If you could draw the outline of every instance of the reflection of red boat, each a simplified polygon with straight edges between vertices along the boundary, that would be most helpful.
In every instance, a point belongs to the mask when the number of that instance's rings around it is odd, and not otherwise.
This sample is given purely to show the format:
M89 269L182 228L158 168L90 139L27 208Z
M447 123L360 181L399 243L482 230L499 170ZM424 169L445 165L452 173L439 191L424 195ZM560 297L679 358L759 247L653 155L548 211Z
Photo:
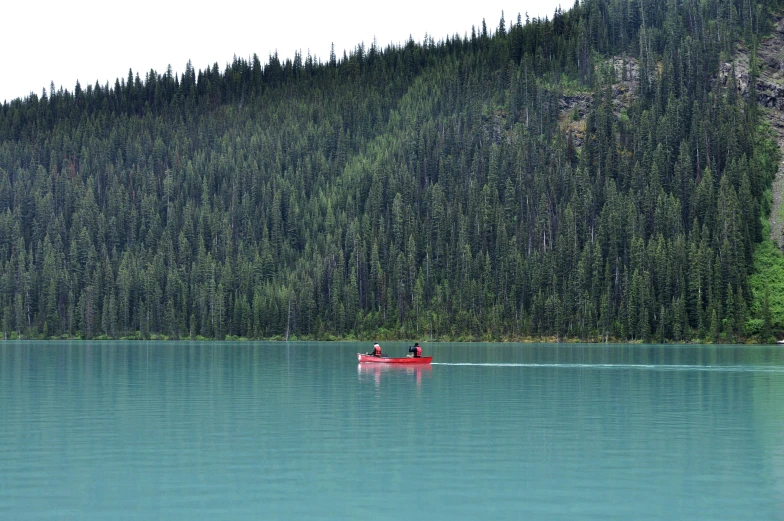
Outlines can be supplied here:
M380 363L357 363L358 376L360 381L367 381L371 376L377 387L381 385L381 381L392 375L399 375L404 376L406 380L410 377L414 377L418 388L422 385L423 373L429 377L433 367L430 363L410 364Z
M394 364L422 365L431 363L433 357L378 357L361 353L357 353L358 361L361 363Z
M363 374L378 374L382 372L402 373L413 374L411 373L421 374L422 372L429 373L432 371L432 364L402 364L367 363L369 364L361 363L357 364L358 373Z

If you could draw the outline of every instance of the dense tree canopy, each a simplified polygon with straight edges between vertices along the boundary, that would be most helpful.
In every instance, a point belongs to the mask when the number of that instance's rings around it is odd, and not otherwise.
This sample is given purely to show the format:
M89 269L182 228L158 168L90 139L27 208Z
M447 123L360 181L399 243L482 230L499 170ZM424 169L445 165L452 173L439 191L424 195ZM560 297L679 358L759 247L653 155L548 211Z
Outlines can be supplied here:
M484 24L470 35L380 49L374 44L322 63L312 57L235 59L222 72L217 65L197 71L190 63L182 76L152 71L102 85L46 92L0 106L0 329L5 335L107 337L140 336L273 337L519 338L529 336L636 339L732 339L747 336L753 298L749 285L754 244L762 240L760 218L778 159L753 103L739 96L734 77L718 75L739 41L753 48L779 1L673 0L585 0L546 19L503 21L493 30Z

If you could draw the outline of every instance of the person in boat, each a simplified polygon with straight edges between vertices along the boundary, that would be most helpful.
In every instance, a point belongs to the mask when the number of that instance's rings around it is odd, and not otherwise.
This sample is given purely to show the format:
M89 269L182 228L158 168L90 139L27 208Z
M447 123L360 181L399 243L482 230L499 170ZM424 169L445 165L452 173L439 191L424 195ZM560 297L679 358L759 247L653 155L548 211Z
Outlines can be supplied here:
M422 356L422 349L419 345L418 343L415 343L413 347L409 346L409 353L413 353L412 357L418 358Z
M373 347L373 348L372 352L367 354L374 356L379 357L383 356L382 355L382 351L381 346L377 343L375 343Z

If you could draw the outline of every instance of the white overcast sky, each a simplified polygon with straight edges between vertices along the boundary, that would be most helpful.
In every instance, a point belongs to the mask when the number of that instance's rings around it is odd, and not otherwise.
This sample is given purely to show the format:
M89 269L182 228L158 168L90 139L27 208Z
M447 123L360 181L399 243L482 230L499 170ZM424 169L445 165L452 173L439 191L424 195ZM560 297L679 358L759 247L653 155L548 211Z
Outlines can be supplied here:
M406 41L410 35L419 43L427 33L437 41L449 36L470 34L472 25L479 28L484 17L489 28L497 28L502 11L508 24L527 12L530 17L551 17L558 5L567 11L575 2L556 0L486 0L478 2L397 0L392 2L346 1L309 1L243 2L235 0L176 2L164 0L132 0L125 2L86 0L10 0L0 8L0 103L48 89L51 82L72 92L77 79L83 87L98 81L101 85L127 76L129 67L142 76L152 68L162 74L170 64L176 73L182 73L189 58L196 69L203 69L217 62L222 70L234 57L247 58L257 53L263 64L276 49L281 58L292 57L297 50L317 56L322 62L327 60L333 41L338 57L363 41L368 47L375 38L380 48Z

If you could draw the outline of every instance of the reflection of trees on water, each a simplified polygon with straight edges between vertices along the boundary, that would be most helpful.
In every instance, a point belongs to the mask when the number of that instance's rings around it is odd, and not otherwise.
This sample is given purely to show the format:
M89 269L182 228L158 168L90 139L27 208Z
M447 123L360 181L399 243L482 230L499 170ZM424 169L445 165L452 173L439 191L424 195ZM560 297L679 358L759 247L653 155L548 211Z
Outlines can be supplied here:
M755 437L761 451L760 460L764 464L760 474L768 476L773 487L777 492L779 512L784 512L784 421L784 403L781 399L784 394L784 375L772 373L759 373L754 376L751 405L751 422L755 427L752 431L756 433Z

